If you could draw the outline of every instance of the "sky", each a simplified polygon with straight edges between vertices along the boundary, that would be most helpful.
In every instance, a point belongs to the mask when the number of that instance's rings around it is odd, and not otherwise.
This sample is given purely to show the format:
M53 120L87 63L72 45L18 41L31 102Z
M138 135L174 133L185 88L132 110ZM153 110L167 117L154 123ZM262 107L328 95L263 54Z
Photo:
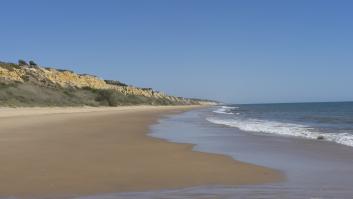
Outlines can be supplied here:
M19 59L34 60L41 65L70 69L80 73L95 74L105 79L114 79L136 86L149 87L179 96L214 99L229 103L311 102L316 101L353 101L353 1L337 0L242 0L211 0L140 0L112 1L106 0L59 0L55 1L43 0L0 0L0 61L15 62Z

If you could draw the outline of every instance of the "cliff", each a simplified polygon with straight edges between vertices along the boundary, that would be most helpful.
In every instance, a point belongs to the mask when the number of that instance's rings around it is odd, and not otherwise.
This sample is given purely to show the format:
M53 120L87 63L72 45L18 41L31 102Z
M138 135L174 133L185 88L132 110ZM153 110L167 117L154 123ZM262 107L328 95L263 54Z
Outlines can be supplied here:
M44 68L36 65L32 66L28 65L21 65L10 63L0 62L0 105L42 105L44 102L44 105L91 105L95 106L104 105L108 105L112 106L130 104L199 104L210 103L209 101L197 100L179 97L171 96L161 92L155 91L150 88L141 88L130 86L115 80L104 80L93 75L83 74L78 74L72 71L52 68ZM61 104L59 99L62 94L66 102ZM35 103L38 99L38 104Z

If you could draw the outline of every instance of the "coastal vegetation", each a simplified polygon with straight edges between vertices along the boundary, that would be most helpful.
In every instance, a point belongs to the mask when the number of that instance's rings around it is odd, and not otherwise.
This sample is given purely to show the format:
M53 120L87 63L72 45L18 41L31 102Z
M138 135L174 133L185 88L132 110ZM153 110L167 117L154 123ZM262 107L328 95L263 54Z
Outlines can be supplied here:
M140 88L128 85L119 81L113 80L103 80L93 75L85 74L77 74L70 70L60 69L56 69L52 67L41 67L32 60L28 62L19 59L18 64L12 63L0 62L0 106L111 106L134 105L142 104L151 105L171 105L194 104L210 103L209 101L197 99L192 99L172 96L156 91L151 88Z

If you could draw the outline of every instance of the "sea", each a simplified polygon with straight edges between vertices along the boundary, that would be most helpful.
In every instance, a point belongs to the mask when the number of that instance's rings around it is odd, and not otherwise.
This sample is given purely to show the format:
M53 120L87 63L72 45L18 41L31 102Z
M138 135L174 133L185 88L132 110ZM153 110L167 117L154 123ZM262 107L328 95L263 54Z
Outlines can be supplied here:
M268 134L275 134L283 136L291 136L300 137L308 139L320 139L353 147L353 102L333 102L329 103L292 103L270 104L231 105L227 106L221 106L212 112L217 114L208 117L207 120L213 123L237 128L244 131Z
M190 111L175 115L170 115L163 118L156 124L152 126L149 135L172 142L194 144L193 150L230 156L234 159L275 169L284 174L287 178L280 182L258 185L235 186L207 185L195 187L187 187L182 189L156 190L140 192L113 193L94 196L79 197L75 199L94 199L98 198L107 199L119 198L130 199L211 199L215 198L226 199L336 199L353 199L353 102L330 102L328 103L291 103L269 104L224 104Z

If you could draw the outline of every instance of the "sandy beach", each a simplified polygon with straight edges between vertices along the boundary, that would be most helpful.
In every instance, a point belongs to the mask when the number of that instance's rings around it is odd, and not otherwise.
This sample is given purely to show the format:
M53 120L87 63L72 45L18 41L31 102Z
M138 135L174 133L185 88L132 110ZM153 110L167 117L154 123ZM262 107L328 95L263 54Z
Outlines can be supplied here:
M128 191L140 191L206 185L231 185L258 184L282 180L282 174L272 169L236 161L227 156L217 155L192 151L192 145L172 143L147 136L150 125L157 122L159 118L167 114L173 114L196 107L175 106L165 107L140 106L136 107L92 108L0 108L0 197L47 197L66 196Z

